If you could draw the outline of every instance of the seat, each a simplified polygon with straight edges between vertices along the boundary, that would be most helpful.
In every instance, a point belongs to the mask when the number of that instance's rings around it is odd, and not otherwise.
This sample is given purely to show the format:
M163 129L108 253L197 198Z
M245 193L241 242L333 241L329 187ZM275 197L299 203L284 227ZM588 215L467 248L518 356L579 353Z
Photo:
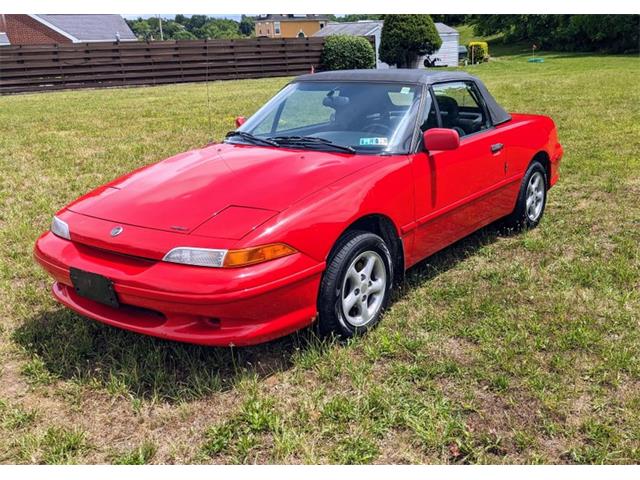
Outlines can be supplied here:
M461 126L459 122L459 108L456 100L448 96L440 95L436 97L442 120L442 124L443 128L448 128L456 130L461 137L467 134L465 130Z

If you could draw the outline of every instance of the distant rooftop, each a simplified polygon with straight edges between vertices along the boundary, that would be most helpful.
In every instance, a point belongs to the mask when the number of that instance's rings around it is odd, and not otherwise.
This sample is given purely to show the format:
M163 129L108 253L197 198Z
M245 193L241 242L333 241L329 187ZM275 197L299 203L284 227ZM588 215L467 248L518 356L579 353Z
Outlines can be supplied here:
M76 42L107 41L114 41L118 38L123 41L137 40L135 35L121 16L116 14L39 14L33 16L60 33L70 38Z
M442 23L436 22L435 25L438 32L438 33L443 34L459 33L457 30Z
M377 29L382 28L383 22L381 21L370 20L372 21L346 22L333 22L329 23L323 28L314 34L313 36L346 35L361 36L372 35Z
M372 35L378 28L382 28L383 24L383 20L361 20L363 21L349 22L330 22L322 29L312 36L346 35L363 36ZM440 35L447 34L454 34L458 33L457 30L442 23L436 22L435 27Z

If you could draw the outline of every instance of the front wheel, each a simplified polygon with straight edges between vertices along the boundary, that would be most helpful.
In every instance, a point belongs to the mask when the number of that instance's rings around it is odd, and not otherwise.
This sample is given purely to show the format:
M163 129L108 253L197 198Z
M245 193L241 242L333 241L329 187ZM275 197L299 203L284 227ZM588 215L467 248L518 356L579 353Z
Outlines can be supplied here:
M519 230L535 228L539 223L542 218L545 209L547 197L547 177L545 169L539 161L534 161L530 165L523 179L514 211L505 219L506 227Z
M360 231L348 232L340 240L328 260L327 269L322 280L318 299L319 329L322 334L334 334L343 338L349 338L357 334L363 333L371 328L378 322L389 302L393 275L393 264L389 250L383 239L372 233Z

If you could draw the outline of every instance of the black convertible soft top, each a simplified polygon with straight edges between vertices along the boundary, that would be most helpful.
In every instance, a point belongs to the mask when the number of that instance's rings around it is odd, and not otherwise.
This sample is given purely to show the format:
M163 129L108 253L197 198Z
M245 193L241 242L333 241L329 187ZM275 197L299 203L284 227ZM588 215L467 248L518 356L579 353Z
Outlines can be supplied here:
M302 75L295 78L293 82L304 81L344 81L365 82L406 83L431 85L437 83L456 81L470 81L474 83L482 95L494 125L508 121L512 118L495 100L481 80L465 72L453 71L438 71L422 69L364 69L362 70L347 70L329 71Z

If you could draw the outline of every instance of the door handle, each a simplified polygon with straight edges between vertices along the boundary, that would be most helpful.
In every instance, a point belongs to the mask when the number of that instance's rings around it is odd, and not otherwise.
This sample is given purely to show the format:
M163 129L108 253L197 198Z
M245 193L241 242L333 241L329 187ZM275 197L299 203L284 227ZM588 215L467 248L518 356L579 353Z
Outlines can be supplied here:
M496 153L500 152L504 147L505 146L501 143L497 143L492 145L491 146L491 152L495 154Z

